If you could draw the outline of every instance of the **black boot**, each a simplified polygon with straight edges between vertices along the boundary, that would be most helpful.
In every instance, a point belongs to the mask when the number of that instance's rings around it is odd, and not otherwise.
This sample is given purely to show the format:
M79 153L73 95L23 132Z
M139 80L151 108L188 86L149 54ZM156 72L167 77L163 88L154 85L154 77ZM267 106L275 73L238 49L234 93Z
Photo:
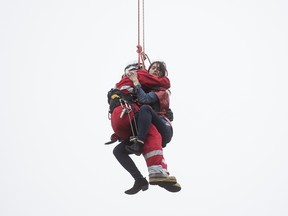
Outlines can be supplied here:
M138 156L140 156L143 151L144 146L145 145L140 142L134 141L136 142L129 146L128 144L126 147L125 147L127 151L130 151L128 152L133 153L137 155Z
M144 191L148 189L149 185L147 180L145 179L147 178L138 178L140 179L136 179L132 188L128 190L125 191L126 194L132 195L137 193L141 190Z

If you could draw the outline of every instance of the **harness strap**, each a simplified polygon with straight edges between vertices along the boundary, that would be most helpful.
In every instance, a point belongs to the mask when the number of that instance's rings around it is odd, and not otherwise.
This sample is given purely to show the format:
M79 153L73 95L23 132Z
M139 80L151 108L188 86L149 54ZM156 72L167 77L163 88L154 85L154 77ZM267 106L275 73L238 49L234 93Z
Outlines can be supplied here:
M131 94L125 94L118 89L111 89L107 94L109 106L109 112L110 116L108 116L109 120L113 111L116 107L120 106L122 107L122 111L120 115L120 118L124 118L123 117L126 113L128 116L132 134L134 135L132 136L136 136L138 133L137 125L135 117L135 109L131 104L136 102L135 98L136 97ZM134 116L132 119L131 115L131 112L134 112Z
M125 100L120 98L119 100L122 108L122 112L121 113L120 118L123 118L124 114L127 114L128 116L131 129L131 131L134 138L138 133L137 125L135 117L135 115L134 113L133 122L132 121L132 117L131 119L130 113L134 111L133 106L132 106ZM133 128L133 124L134 122L134 126ZM134 129L135 126L135 131Z

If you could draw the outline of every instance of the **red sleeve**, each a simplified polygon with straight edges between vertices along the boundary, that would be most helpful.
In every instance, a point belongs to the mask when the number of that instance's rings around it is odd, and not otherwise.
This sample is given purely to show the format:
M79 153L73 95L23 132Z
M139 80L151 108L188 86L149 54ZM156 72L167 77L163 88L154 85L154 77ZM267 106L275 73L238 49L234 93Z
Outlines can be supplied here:
M144 91L149 91L154 88L158 88L169 89L170 87L170 82L169 78L165 76L160 78L152 75L147 72L149 71L143 70L139 70L137 71L138 77L138 79ZM128 77L124 76L123 76L121 80L117 83L116 82L116 87L119 89L124 86L129 86L134 87L133 83Z
M137 70L138 78L138 79L142 87L151 89L152 88L158 87L168 89L170 88L170 82L169 78L165 76L160 78L152 75L147 72L149 71L143 70L139 70L138 72Z
M122 86L129 86L133 87L133 83L128 77L124 76L123 76L121 80L116 84L116 86L119 90Z

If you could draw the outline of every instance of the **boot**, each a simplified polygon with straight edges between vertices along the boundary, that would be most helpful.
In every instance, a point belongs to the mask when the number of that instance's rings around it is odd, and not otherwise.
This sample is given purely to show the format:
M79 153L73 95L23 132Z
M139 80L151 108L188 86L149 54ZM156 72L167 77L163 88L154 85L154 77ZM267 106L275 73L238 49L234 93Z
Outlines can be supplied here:
M149 174L149 183L152 185L158 185L160 186L162 184L168 184L166 185L171 184L169 185L177 183L177 181L175 177L173 176L169 176L168 174L164 173L152 173L154 174Z
M140 179L136 179L132 188L128 190L125 191L126 194L132 195L137 193L141 190L144 191L148 189L149 185L147 180L145 179L147 178L138 178Z
M171 183L166 184L168 183L159 183L158 185L163 188L170 192L179 192L181 189L181 187L179 183L169 184Z
M125 146L126 150L131 153L136 154L138 156L140 156L142 154L144 146L144 142L143 144L142 141L138 140L135 140L133 144L129 146L130 145Z

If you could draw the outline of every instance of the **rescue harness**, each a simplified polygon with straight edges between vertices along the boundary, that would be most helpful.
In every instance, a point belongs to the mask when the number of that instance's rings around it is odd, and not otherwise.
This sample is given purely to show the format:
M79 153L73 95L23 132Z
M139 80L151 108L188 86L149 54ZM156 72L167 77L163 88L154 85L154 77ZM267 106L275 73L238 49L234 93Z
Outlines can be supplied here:
M137 124L135 116L136 116L137 112L133 106L130 104L136 104L137 102L137 97L133 94L126 94L124 93L120 90L116 88L112 88L107 94L109 106L109 114L108 118L111 119L111 115L113 111L116 107L120 106L122 107L122 111L120 115L120 118L124 118L123 117L126 113L128 116L132 134L132 137L130 137L130 141L132 141L136 138L138 133ZM132 112L134 112L134 116L132 118L131 115Z

